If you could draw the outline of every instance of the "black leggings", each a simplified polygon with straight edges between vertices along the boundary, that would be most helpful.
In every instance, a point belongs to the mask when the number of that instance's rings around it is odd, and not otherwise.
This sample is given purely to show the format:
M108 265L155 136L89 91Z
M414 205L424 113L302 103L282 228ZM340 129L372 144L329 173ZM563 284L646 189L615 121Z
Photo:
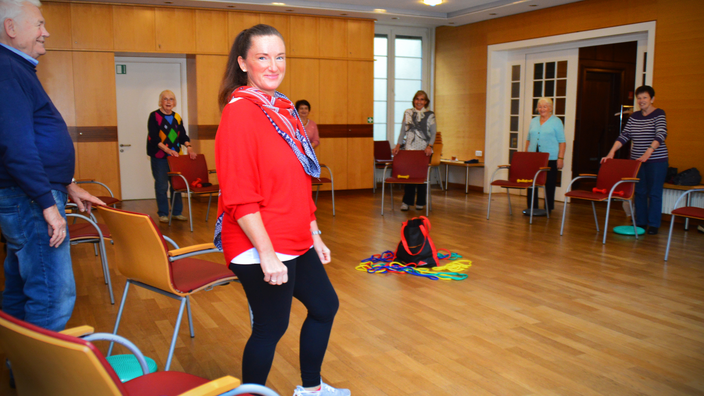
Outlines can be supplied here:
M287 330L293 297L301 301L308 310L308 315L302 327L300 337L300 363L302 383L303 387L312 387L321 384L320 371L328 343L334 318L339 306L338 297L316 252L312 249L295 259L283 262L288 268L288 282L281 285L270 285L264 281L264 275L260 265L246 265L230 264L229 267L239 279L242 284L252 311L254 322L251 335L244 349L242 367L242 382L265 385L273 360L277 343Z
M558 175L557 160L551 160L547 163L550 168L547 174L545 188L545 205L547 209L552 210L554 209L554 199ZM534 193L532 188L527 188L527 198L528 208L530 208L531 202L531 195L534 195L533 206L534 210L539 208L538 187Z

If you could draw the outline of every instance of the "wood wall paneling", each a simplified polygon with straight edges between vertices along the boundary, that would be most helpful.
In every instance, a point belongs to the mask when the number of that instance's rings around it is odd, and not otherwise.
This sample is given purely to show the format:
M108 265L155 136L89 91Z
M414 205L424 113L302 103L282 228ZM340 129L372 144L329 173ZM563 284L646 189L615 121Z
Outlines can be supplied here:
M204 154L209 169L216 169L215 154L215 139L210 139L208 140L200 140L200 153ZM218 184L217 174L211 174L209 177L209 182L213 184ZM217 205L215 198L213 203Z
M265 24L272 26L278 30L284 38L284 42L288 44L290 39L290 15L272 14L265 14L260 15L260 23Z
M319 162L328 166L333 173L336 190L342 190L347 189L348 170L347 155L348 152L347 139L343 138L342 139L332 138L333 139L320 138L320 144L316 149ZM325 184L321 187L321 191L330 190L330 186ZM323 177L327 177L326 171L322 171ZM368 177L371 179L371 175Z
M88 4L83 4L71 3L71 26L73 45L73 49L108 50L114 49L113 40L113 25L112 6L108 5Z
M334 18L320 18L319 25L319 38L320 46L319 53L321 57L338 58L347 58L347 20ZM373 45L373 40L370 45Z
M113 10L114 46L116 51L149 52L154 52L156 48L155 8L147 7L120 6L114 5Z
M291 29L290 40L287 44L287 55L301 57L319 57L319 22L320 18L308 16L291 16L291 26L295 27Z
M228 21L227 17L228 13L225 11L216 11L196 10L196 49L197 53L213 53L226 54L229 52L227 32L228 32Z
M289 58L287 64L287 74L292 77L290 85L290 98L294 103L298 100L305 99L311 104L311 119L317 122L320 108L320 92L319 69L320 61L316 59L305 59Z
M118 144L116 141L112 142L79 142L77 144L78 170L76 178L85 179L93 179L108 185L117 198L121 199L121 188L119 167ZM93 194L108 195L106 190L100 186L91 186L81 185ZM152 175L145 175L146 178Z
M373 43L374 33L374 22L365 20L347 20L347 28L348 56L351 58L358 58L369 59L373 58L373 46L368 43Z
M114 54L109 52L73 52L74 87L75 97L76 126L117 126L115 69L114 62Z
M374 171L373 164L373 137L367 137L363 138L347 138L347 167L348 171L347 176L347 189L355 189L372 188L372 175Z
M218 94L221 81L227 62L227 56L219 55L196 55L196 75L198 124L219 124L221 115L218 103Z
M74 84L73 61L71 52L63 51L48 51L45 55L41 57L37 69L37 75L47 93L69 127L76 125L75 107Z
M369 117L373 117L373 80L373 62L367 61L348 61L348 92L347 96L348 104L347 108L348 118L347 122L350 124L366 124Z
M347 60L320 60L320 102L318 116L318 124L347 124L348 81Z
M174 53L191 54L196 52L195 35L195 10L156 8L155 15L156 37L157 51Z
M260 13L228 12L228 53L237 35L244 29L251 27L260 23Z
M43 3L41 9L43 15L45 20L46 28L51 36L47 38L45 47L48 49L73 49L71 33L71 11L70 4L66 3Z

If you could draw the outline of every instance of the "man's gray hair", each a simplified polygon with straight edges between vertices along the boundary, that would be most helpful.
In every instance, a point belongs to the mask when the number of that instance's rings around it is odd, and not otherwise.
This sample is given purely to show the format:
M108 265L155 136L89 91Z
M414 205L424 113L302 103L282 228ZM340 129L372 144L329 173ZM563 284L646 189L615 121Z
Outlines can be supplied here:
M16 19L22 12L22 7L25 2L33 5L37 7L41 7L41 4L39 0L0 0L0 23L4 24L5 19Z

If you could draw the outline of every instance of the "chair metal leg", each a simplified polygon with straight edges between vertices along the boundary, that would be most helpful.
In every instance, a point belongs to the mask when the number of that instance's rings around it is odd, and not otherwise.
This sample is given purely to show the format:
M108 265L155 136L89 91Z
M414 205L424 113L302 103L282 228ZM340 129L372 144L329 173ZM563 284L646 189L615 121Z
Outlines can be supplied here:
M393 191L394 185L393 183L390 187L390 193L391 201L392 211L394 211L394 204Z
M487 213L487 220L489 220L490 214L491 203L492 191L493 190L491 184L489 187L489 197Z
M606 215L605 224L603 234L603 240L602 244L605 244L607 235L608 233L608 228L609 214L610 210L611 200L609 199L607 204L607 208Z
M98 254L98 248L95 243L94 245L93 243L94 249L94 255L97 256L98 256L99 252ZM75 219L74 220L75 222Z
M568 202L569 198L567 197L565 197L565 199L563 207L563 213L561 227L560 234L562 237L563 233L565 220L567 205L568 207Z
M385 180L383 180L382 183L382 188L381 213L382 217L384 214L384 204L385 186Z
M334 181L333 177L332 172L330 172L331 186L332 204L333 216L335 216L335 206L334 189Z
M671 221L670 228L668 236L668 239L664 261L668 261L669 252L671 244L671 239L673 231L675 220L676 215L671 215Z
M317 207L317 202L319 193L320 185L315 186L318 188L316 190L315 203Z
M164 371L169 371L172 360L179 329L182 319L185 307L187 303L187 297L178 297L179 300L181 300L178 317L174 327L174 330Z
M187 313L188 317L190 334L191 338L195 337L192 317L190 300L190 296L186 296Z
M508 199L509 207L509 212L511 216L512 214L512 209L510 197L510 189L507 188L506 190Z
M547 217L549 220L550 216L550 211L548 207L547 196L546 189L544 185L543 188L544 194L546 198L544 201L544 208L546 212Z
M207 222L209 218L209 212L211 205L212 198L213 194L211 193L209 196L209 201L206 214L206 219L205 221Z
M126 281L125 288L123 294L121 303L119 308L118 313L116 320L114 329L112 334L117 335L118 330L126 299L131 282L129 279ZM108 357L111 355L114 344L111 341L108 351L107 355Z
M188 206L189 218L190 227L190 231L193 232L192 209L191 211L191 194L189 193L187 193Z
M533 213L534 207L535 194L531 193L534 191L539 191L539 187L538 186L538 190L535 189L535 185L531 192L530 202L530 209L529 207L530 213L530 219L529 224L533 225L532 224Z
M108 287L111 304L114 305L115 301L114 300L114 295L112 287L111 280L107 258L104 240L102 237L99 242L101 254L101 262L103 267L104 275Z
M596 212L595 205L594 201L591 202L592 205L594 218L596 226L597 233L598 232L600 231L598 221Z
M175 202L175 194L172 194L171 200L171 204L169 208L169 213L168 218L169 220L168 225L171 226L172 218L173 207Z
M635 218L633 210L633 206L631 204L631 200L627 201L629 205L629 209L631 210L631 217L634 230L634 235L636 239L638 239L638 235L637 228L635 220Z
M431 197L430 191L431 187L431 186L428 179L428 181L426 191L426 218L427 216L428 218L431 205L430 197Z

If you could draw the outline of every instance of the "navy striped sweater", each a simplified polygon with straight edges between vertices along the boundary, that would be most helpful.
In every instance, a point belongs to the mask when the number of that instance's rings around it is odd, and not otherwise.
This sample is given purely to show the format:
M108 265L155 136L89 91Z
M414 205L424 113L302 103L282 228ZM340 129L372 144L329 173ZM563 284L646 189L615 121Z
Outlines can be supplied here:
M667 135L667 125L665 112L661 109L656 109L646 116L643 116L641 111L634 112L629 119L624 129L617 140L625 145L630 140L634 141L631 151L631 159L638 159L644 154L653 141L657 141L661 144L651 155L647 162L660 162L668 160L668 151L665 142Z

